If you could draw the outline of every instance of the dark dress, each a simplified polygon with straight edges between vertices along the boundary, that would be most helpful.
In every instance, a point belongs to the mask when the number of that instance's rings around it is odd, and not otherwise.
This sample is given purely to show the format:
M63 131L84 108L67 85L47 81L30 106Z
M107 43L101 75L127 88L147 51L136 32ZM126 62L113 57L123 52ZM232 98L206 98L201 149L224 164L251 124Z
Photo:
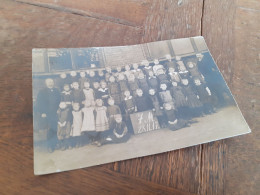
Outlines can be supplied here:
M133 97L131 95L129 98L125 98L124 101L124 105L125 111L127 114L131 114L134 113L135 109L135 101Z
M72 102L72 94L71 96L72 92L71 90L69 91L62 91L61 96L61 101L68 102Z
M145 77L142 79L138 79L139 86L142 90L144 93L148 94L149 92L149 86Z
M197 98L197 96L194 92L190 85L183 85L182 87L183 93L187 98L187 105L191 108L197 108L202 106L202 105L201 101Z
M139 87L138 82L136 79L133 81L128 81L128 84L132 94L135 96L136 96L136 91Z
M69 108L61 109L59 108L57 112L58 118L58 123L59 121L57 128L57 136L59 140L63 140L64 139L69 138L71 129L70 116L71 118L70 110Z
M72 94L72 99L73 103L79 103L81 105L83 100L85 99L84 94L80 89L75 89L73 90L71 96Z
M112 131L112 142L115 143L119 143L126 142L130 137L129 132L128 134L128 129L125 123L122 121L123 122L119 123L114 122L111 129Z
M167 86L171 85L170 84L170 78L169 80L168 75L164 74L159 74L161 75L157 75L158 80L161 85L163 83L168 85Z
M107 101L109 97L109 92L108 88L104 88L103 90L103 88L99 88L96 92L97 93L95 97L97 98L95 99L102 99L104 103L105 106L107 106Z
M156 77L154 76L152 77L148 77L147 81L149 86L151 86L149 87L157 90L159 86L159 83Z
M135 100L138 113L139 112L147 111L147 110L151 109L151 105L149 100L150 99L145 96L136 96Z
M89 82L89 80L85 77L80 77L79 80L79 88L82 90L84 87L84 82Z
M149 96L151 101L153 105L153 107L155 110L154 112L156 116L162 116L163 114L163 112L161 108L161 104L157 95L155 94L156 95L151 95Z
M183 94L182 87L180 86L172 86L171 91L172 96L174 100L176 108L183 107L183 106L187 106L186 96Z
M115 104L119 105L121 102L121 96L119 86L119 84L115 82L111 83L109 83L108 86L110 96L113 97L113 98L115 102Z
M152 66L145 66L144 68L143 66L143 71L146 75L147 76L148 76L150 71L153 71Z

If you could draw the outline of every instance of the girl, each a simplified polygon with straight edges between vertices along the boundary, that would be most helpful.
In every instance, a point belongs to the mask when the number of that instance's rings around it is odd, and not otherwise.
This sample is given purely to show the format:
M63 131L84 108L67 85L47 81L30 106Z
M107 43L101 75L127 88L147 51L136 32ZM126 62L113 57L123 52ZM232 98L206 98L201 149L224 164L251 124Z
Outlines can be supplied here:
M94 108L95 103L94 102L90 100L86 100L85 102L84 100L84 108L82 108L83 117L83 121L81 129L81 135L83 135L83 137L86 137L86 135L91 142L92 144L95 140L94 139L95 135L92 134L94 134L96 129L95 128L95 118L94 114L95 106ZM83 139L82 141L84 141Z
M149 86L147 82L146 78L143 72L140 72L138 76L138 80L139 86L146 95L148 95L149 91Z
M159 92L160 99L161 99L163 104L166 103L170 104L172 107L173 109L174 107L174 101L172 96L170 92L167 88L167 85L164 83L163 82L160 86L161 90L161 92Z
M100 83L100 89L99 87L98 92L97 99L102 99L104 103L105 107L106 106L108 105L108 101L107 103L109 96L109 91L107 87L107 84L103 79Z
M94 98L96 99L100 99L98 98L99 94L99 90L100 86L99 82L95 81L94 80L93 84Z
M66 73L61 73L59 78L57 80L56 84L59 90L62 91L65 84L70 84L69 79L68 81Z
M71 71L70 74L70 83L73 84L73 82L78 82L77 72L75 71Z
M156 89L150 89L149 92L150 97L149 95L149 97L153 105L153 109L152 109L155 115L156 116L161 127L163 128L167 125L166 124L163 114L164 116L163 111L163 107L161 106L161 102L160 102L155 90Z
M180 82L180 78L179 73L175 71L176 69L176 67L174 66L170 66L168 69L169 74L168 72L168 74L172 82L174 81L175 82Z
M164 110L166 117L168 121L168 128L171 130L177 130L185 126L186 124L186 122L182 120L177 119L176 114L175 116L175 111L171 104L167 103L165 103L164 106Z
M84 84L83 92L85 99L86 100L90 101L94 101L94 91L91 87L90 89L90 83L87 81L85 81Z
M121 114L121 111L119 106L113 104L115 104L115 103L113 98L109 98L108 100L108 104L109 106L107 108L107 112L109 120L109 124L111 125L114 121L114 116L117 114Z
M62 150L67 149L68 145L68 139L70 135L71 128L70 117L70 110L67 106L65 102L60 102L58 112L57 110L58 120L57 135L58 139L60 142L60 147Z
M146 76L148 76L150 71L152 71L152 65L151 67L148 60L143 60L142 63L143 66L144 64L143 70Z
M86 82L87 81L86 74L85 72L80 72L80 76L79 81L80 90L82 90L84 87L84 82Z
M130 137L129 132L128 134L128 129L126 125L122 119L122 115L118 114L116 115L115 116L115 123L114 121L112 128L111 126L112 134L111 138L113 143L120 143L127 142L127 141Z
M125 77L123 73L120 73L118 76L118 82L121 93L122 100L124 96L124 91L130 90L128 88L128 84Z
M72 84L73 88L72 95L72 102L75 103L79 103L79 105L81 105L83 100L84 100L84 96L83 92L79 89L79 83L77 82L73 82Z
M199 78L195 78L194 80L196 91L197 96L199 99L203 104L203 108L202 112L205 114L208 114L213 112L213 108L211 103L212 101L212 95L210 89L204 84L202 84Z
M153 71L149 71L149 76L147 80L148 84L150 87L151 88L158 90L158 88L159 84L157 79L155 75L154 77L154 72Z
M139 70L139 65L136 63L133 64L133 68L132 73L136 76L134 77L138 77L139 73L143 71L140 69Z
M96 109L95 107L96 115L96 122L95 127L96 125L96 130L98 133L96 137L96 142L97 146L101 146L102 145L103 137L104 139L107 134L109 129L109 124L107 116L107 107L103 106L103 101L101 99L97 99L96 102Z
M202 103L200 102L199 98L194 92L190 84L189 85L189 80L187 78L183 78L181 81L183 86L182 87L183 93L185 96L186 101L187 99L187 105L189 109L185 111L184 111L186 115L191 117L198 116L198 112L196 112L196 109L202 107Z
M130 65L125 65L125 72L124 73L128 80L129 75L133 72L131 72L131 68Z
M135 78L134 74L130 74L128 80L128 84L130 89L131 95L132 93L135 97L136 95L136 91L139 87L138 82Z
M143 93L142 89L137 89L136 92L137 95L135 99L137 110L139 112L143 112L148 110L151 109L151 105L147 98L143 95Z
M125 112L125 118L126 124L128 128L128 130L132 132L133 134L133 129L130 117L130 114L132 114L137 110L133 96L131 96L130 91L129 92L128 90L124 92L124 96L125 96L123 100L123 104Z
M189 72L191 77L194 78L198 78L199 80L204 82L204 77L199 71L196 63L192 61L188 61L186 65L187 69Z
M72 99L72 91L70 89L69 84L65 84L63 88L64 88L64 89L61 94L61 101L64 101L69 109L69 106L71 109Z
M73 103L73 112L72 110L73 122L71 131L72 141L72 146L75 147L79 147L80 145L81 140L80 138L81 134L82 120L82 111L80 109L80 104L78 103Z
M121 97L120 92L119 85L116 81L115 83L115 77L113 76L112 75L109 79L110 83L108 84L109 92L110 96L113 97L114 100L116 105L120 105L121 101Z

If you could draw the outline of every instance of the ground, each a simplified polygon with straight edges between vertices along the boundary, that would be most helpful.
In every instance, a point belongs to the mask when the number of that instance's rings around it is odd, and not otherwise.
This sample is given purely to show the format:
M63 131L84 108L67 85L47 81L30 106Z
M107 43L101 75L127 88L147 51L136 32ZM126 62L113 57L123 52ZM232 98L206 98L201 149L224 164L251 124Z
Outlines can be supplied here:
M189 127L183 128L177 131L171 131L167 129L162 129L132 136L128 142L120 144L110 144L99 147L92 145L87 145L83 147L63 151L57 150L52 153L41 151L34 151L34 171L36 175L45 174L92 166L107 163L109 162L123 160L148 155L164 152L172 150L186 147L230 137L233 136L248 133L250 130L241 114L239 109L233 105L232 107L228 107L218 110L216 113L202 117L194 119L196 122Z

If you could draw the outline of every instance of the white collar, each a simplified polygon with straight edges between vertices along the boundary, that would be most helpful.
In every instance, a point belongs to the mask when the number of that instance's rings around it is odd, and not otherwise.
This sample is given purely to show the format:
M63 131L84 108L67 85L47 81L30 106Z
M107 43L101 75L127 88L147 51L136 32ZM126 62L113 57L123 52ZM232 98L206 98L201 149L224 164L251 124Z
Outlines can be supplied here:
M102 89L104 88L99 88L98 91L105 92L107 89L108 91L108 88Z
M66 91L61 92L66 95L70 95L71 93L71 91L66 92L68 91Z
M129 96L129 98L124 97L126 98L123 100L128 100L132 99L132 96Z

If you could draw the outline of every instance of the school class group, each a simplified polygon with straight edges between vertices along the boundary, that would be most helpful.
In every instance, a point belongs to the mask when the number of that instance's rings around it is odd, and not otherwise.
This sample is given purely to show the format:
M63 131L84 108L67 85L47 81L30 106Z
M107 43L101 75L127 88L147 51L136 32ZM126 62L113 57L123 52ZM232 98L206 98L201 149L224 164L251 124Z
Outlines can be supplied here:
M183 60L180 56L173 57L167 54L164 59L144 60L139 63L128 64L112 68L107 65L105 69L93 70L86 70L72 71L60 74L56 79L48 78L44 81L47 87L51 92L56 91L54 103L50 106L56 111L55 115L48 114L41 112L41 118L46 118L46 121L51 121L48 127L53 129L52 140L56 140L52 149L65 149L79 147L89 143L97 146L101 146L105 144L126 142L133 134L133 127L130 115L139 112L151 110L153 114L157 119L161 128L167 128L170 130L176 130L188 126L192 118L209 114L215 111L212 105L214 98L210 89L206 84L204 77L198 69L198 64L203 57L203 53L188 57ZM44 107L44 94L40 91L37 97L38 107Z

